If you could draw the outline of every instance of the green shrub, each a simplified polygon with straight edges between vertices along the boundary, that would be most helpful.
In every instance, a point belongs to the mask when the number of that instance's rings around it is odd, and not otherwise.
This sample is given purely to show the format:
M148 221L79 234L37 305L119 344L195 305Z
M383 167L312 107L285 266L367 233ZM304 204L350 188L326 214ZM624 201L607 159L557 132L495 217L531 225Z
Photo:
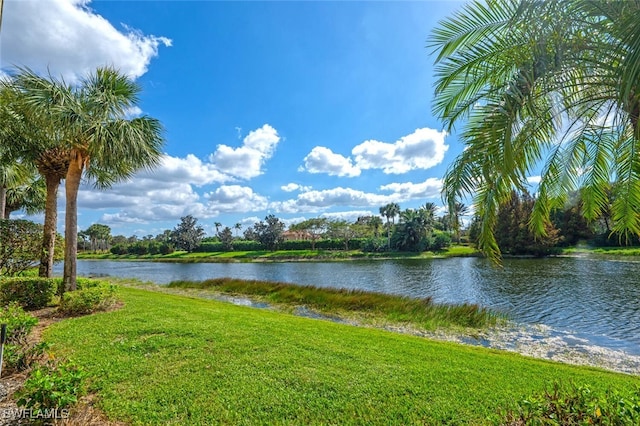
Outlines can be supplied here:
M86 279L84 280L78 280L78 290L70 292L65 292L61 299L58 311L66 315L82 315L107 310L115 304L116 300L116 286L102 281L90 280Z
M429 250L436 251L444 249L450 246L452 241L449 233L435 230L433 234L433 238L428 248Z
M0 323L7 324L7 343L12 344L22 342L38 322L38 319L23 310L18 303L13 302L0 310Z
M13 302L0 310L0 323L7 324L7 344L5 345L4 362L5 371L14 372L19 372L29 369L41 356L46 348L46 344L35 344L26 339L39 320L23 310L16 302Z
M582 425L594 424L603 425L640 425L640 389L630 392L621 392L617 390L607 390L603 392L592 391L589 386L577 386L573 384L565 386L555 383L551 389L547 389L542 395L535 395L520 401L515 410L510 410L503 414L504 425Z
M387 250L387 239L382 237L373 237L371 238L367 238L362 244L362 252L383 252Z
M84 390L83 385L85 374L79 367L71 363L66 363L42 366L34 370L24 384L23 389L19 391L17 402L18 406L36 410L43 410L64 409L76 403Z
M31 277L16 277L12 278L0 278L0 304L6 305L12 302L16 302L26 309L41 309L49 304L56 289L58 280L49 278Z
M51 346L45 342L35 343L26 340L20 344L6 344L4 352L4 367L3 372L22 372L28 370L42 358L45 353Z

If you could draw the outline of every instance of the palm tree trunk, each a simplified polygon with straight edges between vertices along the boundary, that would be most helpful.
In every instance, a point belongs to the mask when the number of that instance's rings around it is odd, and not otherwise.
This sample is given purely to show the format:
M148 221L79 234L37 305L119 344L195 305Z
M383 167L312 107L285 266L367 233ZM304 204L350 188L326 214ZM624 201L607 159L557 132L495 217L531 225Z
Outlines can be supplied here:
M75 291L77 287L76 281L77 269L76 261L77 257L77 198L83 170L84 162L82 154L75 150L71 151L71 159L65 181L66 204L65 223L65 250L63 280L65 291Z
M45 213L43 235L43 248L40 261L39 272L39 276L50 278L52 274L57 226L57 196L60 180L56 175L45 175L46 191Z
M0 219L2 219L9 218L5 215L6 203L6 189L4 186L0 186Z

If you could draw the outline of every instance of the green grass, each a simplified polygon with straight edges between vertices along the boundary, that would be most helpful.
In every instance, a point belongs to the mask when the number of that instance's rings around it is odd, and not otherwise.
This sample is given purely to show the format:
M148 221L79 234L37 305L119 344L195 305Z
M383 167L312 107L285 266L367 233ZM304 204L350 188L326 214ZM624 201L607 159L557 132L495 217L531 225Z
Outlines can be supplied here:
M566 255L577 254L597 254L615 256L640 256L640 247L596 247L592 248L588 247L570 247L562 250L562 254L568 254Z
M422 338L298 317L282 313L236 306L216 301L190 298L123 287L120 292L125 304L122 310L60 321L46 330L45 340L53 344L57 354L68 357L85 368L92 378L91 388L97 392L99 405L111 419L144 425L282 424L360 424L364 425L425 424L487 424L499 410L528 395L541 392L549 382L558 381L589 385L595 389L613 388L629 389L640 384L636 377L530 359L514 354L427 340Z
M324 288L283 283L227 278L219 278L203 281L175 281L169 284L169 288L207 289L226 294L250 296L257 296L268 303L295 306L303 305L322 312L348 317L356 313L359 320L368 317L376 321L410 324L423 329L432 330L439 328L487 328L496 325L502 318L486 309L473 304L445 305L434 303L431 298L417 299L400 296L355 290Z
M110 253L92 253L86 252L77 254L79 259L141 260L149 260L179 262L217 262L240 261L288 261L295 260L318 261L334 261L358 259L418 259L440 257L459 257L478 256L479 252L474 247L459 245L454 245L444 250L437 252L425 252L421 253L407 252L366 253L359 250L309 250L245 251L190 253L179 251L166 255L114 255Z

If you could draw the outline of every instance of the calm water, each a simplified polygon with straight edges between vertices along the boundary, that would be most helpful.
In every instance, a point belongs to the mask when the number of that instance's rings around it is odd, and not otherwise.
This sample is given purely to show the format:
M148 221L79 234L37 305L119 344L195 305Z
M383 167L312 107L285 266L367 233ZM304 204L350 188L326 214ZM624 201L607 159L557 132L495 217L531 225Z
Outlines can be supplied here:
M130 277L162 284L175 280L200 280L217 277L229 277L279 281L324 287L338 287L399 294L415 297L432 297L436 302L459 303L474 303L508 313L515 321L526 324L543 324L570 338L584 339L590 344L623 351L640 356L640 262L581 258L527 259L506 259L503 269L494 268L487 260L475 258L453 258L449 259L417 260L364 261L330 263L204 263L194 264L106 261L78 261L78 275L109 275L119 277ZM61 265L57 265L57 272L61 274Z

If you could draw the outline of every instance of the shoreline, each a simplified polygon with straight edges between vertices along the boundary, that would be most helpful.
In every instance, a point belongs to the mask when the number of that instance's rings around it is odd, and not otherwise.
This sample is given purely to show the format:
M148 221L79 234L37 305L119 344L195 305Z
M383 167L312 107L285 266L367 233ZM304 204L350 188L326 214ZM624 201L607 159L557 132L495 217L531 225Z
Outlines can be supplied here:
M338 312L326 313L305 306L279 305L268 303L258 298L247 295L227 294L209 289L199 289L171 288L153 283L139 283L131 287L203 299L211 299L256 309L265 309L313 319L328 321L359 327L384 330L395 333L411 335L433 340L450 342L467 346L476 346L523 355L529 357L572 365L592 367L640 377L640 355L633 355L620 350L599 346L566 332L561 332L543 324L527 325L509 321L503 325L496 326L486 330L426 330L410 325L395 324L383 321L364 321L356 315L352 316L342 315ZM569 344L566 340L571 340L573 344Z

